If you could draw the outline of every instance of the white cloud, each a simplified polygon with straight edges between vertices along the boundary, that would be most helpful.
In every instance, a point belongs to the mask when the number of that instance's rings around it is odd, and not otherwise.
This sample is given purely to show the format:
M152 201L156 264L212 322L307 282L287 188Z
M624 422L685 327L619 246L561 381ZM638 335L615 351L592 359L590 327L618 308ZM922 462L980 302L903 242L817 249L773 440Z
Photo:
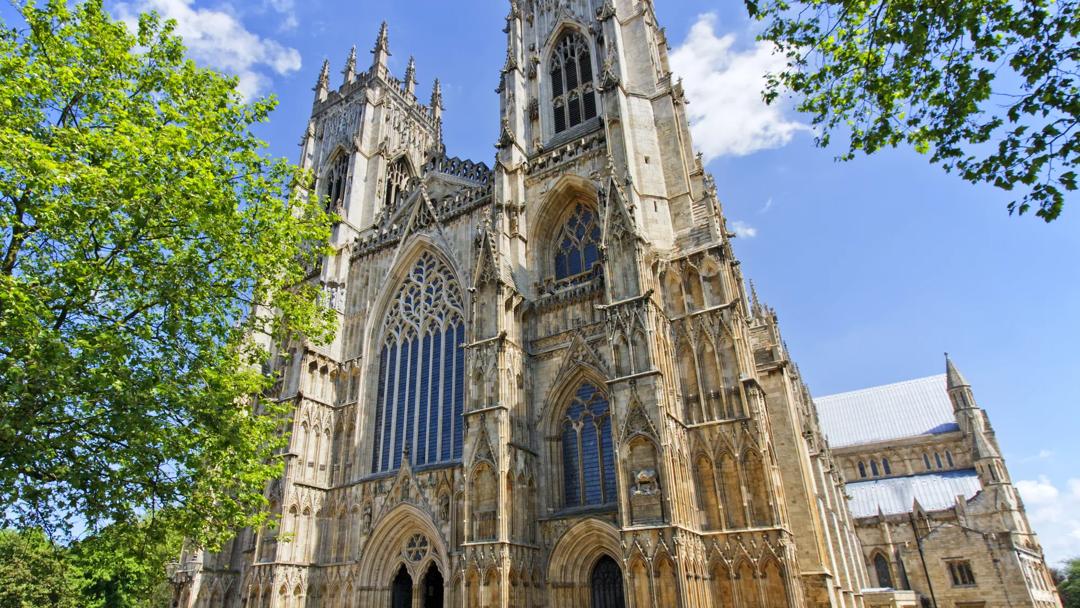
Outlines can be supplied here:
M769 197L763 206L759 211L759 213L767 213L772 207L774 201L772 197Z
M1030 523L1038 535L1050 564L1057 564L1067 559L1080 556L1080 479L1074 478L1067 481L1065 490L1057 488L1045 475L1036 480L1022 480L1015 483L1025 504Z
M117 4L116 9L118 19L134 24L139 13L156 11L164 18L177 21L177 33L182 37L191 57L201 64L238 76L240 92L248 99L265 92L270 82L269 71L282 76L301 68L301 55L296 49L286 47L275 41L258 35L249 30L232 14L227 11L193 7L193 0L136 0ZM272 0L275 7L292 4L287 0Z
M731 228L737 237L750 238L757 236L757 229L740 220L736 220L731 223Z
M707 160L724 155L741 156L787 144L797 132L810 128L786 117L778 102L768 106L761 98L766 73L779 71L786 65L782 55L774 55L771 44L757 41L752 48L743 51L735 50L736 35L729 33L718 37L715 31L716 14L709 13L699 16L685 41L670 54L671 67L681 77L689 102L687 112L696 146Z
M283 18L279 28L283 31L295 29L299 24L296 12L295 0L264 0L264 6L277 13Z

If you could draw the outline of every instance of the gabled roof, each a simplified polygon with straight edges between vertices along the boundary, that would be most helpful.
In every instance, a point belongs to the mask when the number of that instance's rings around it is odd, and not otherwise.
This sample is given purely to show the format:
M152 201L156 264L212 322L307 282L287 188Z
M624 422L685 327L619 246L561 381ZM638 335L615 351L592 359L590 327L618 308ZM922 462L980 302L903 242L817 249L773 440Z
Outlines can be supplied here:
M926 435L939 434L959 430L950 400L946 391L946 374L933 376L832 395L814 398L823 430L833 448Z
M953 506L957 495L962 495L967 501L982 489L976 470L971 469L921 474L912 476L863 481L846 484L846 490L850 497L849 508L853 517L870 517L879 514L890 515L910 512L916 499L925 511L941 510Z

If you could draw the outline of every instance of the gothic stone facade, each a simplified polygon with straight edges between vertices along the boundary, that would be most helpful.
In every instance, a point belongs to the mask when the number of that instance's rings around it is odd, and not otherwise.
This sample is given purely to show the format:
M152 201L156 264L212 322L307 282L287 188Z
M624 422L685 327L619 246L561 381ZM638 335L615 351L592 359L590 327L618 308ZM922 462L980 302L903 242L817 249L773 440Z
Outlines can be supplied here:
M334 216L333 253L314 274L340 318L340 329L332 344L291 343L277 350L274 367L281 379L271 398L294 404L284 475L266 488L276 527L242 531L221 552L185 555L177 604L186 608L405 607L862 607L867 578L858 538L846 507L842 478L817 422L812 401L785 350L773 312L748 299L713 184L692 149L682 88L669 71L666 38L649 0L524 0L511 2L506 20L507 54L498 81L501 109L494 167L446 156L441 137L441 93L436 80L429 103L418 102L413 63L400 80L388 71L389 43L385 25L377 39L369 69L359 71L354 49L336 89L324 64L302 147L301 164L316 174L316 187Z
M1001 606L1060 608L1061 604L1046 567L1039 542L1028 521L985 410L979 407L970 386L951 360L946 360L946 374L815 399L826 433L832 441L833 453L848 482L849 506L863 550L864 560L874 587L911 590L905 602L892 603L902 594L875 591L866 594L866 607L934 605L944 608L979 608Z

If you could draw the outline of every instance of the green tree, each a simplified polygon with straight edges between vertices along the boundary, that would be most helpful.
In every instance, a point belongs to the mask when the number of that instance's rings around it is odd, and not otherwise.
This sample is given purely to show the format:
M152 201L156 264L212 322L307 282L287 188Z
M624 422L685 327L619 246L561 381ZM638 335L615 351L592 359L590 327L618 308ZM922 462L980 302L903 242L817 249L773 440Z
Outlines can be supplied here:
M0 505L0 516L8 525L43 528L59 539L76 525L91 530L143 521L148 529L172 530L201 543L219 543L233 527L257 523L264 508L263 485L280 470L278 428L282 406L251 400L273 382L263 371L269 344L300 334L324 340L332 326L332 314L318 303L318 286L309 280L328 239L329 218L297 185L307 183L294 166L266 155L265 145L249 131L276 105L272 99L245 103L236 89L237 81L191 63L171 23L144 14L133 33L107 15L100 0L14 2L24 22L0 30Z
M1063 604L1064 608L1080 608L1080 556L1067 561L1061 569L1055 570L1054 576Z
M77 592L69 577L63 550L52 543L42 531L33 529L18 531L10 529L0 529L0 608L75 608L80 605L77 599Z
M766 22L759 39L773 41L787 58L786 70L769 76L764 98L771 102L788 89L796 95L798 110L811 114L819 145L827 147L834 133L849 135L848 149L840 159L906 144L929 156L930 160L974 183L984 182L1017 194L1008 209L1021 215L1035 205L1036 215L1049 223L1061 214L1067 192L1077 190L1076 168L1080 157L1080 70L1080 21L1076 0L744 0L752 17Z
M169 606L173 593L166 576L166 564L179 556L182 539L174 530L150 526L144 521L134 525L114 524L71 545L68 552L67 560L79 592L81 608L149 608Z

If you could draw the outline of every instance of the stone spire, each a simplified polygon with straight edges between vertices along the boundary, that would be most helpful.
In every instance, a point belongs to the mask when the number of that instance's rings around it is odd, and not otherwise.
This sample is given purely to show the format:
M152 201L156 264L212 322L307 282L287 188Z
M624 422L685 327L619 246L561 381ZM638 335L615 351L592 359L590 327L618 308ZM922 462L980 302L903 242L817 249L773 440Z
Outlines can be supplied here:
M388 24L383 20L374 48L372 49L373 59L372 67L374 73L382 77L386 76L388 59L391 54L389 49L388 36Z
M356 65L357 55L356 46L353 45L347 58L345 67L343 71L344 79L344 84L348 84L354 81L356 73Z
M407 94L411 95L415 95L416 79L415 61L414 57L410 56L405 75L404 87Z
M443 101L440 81L437 77L434 81L429 105L432 113L433 118L437 121L441 119L441 112L443 108Z
M316 102L324 101L327 97L328 93L329 73L329 63L328 59L325 59L318 79L315 87L314 88Z
M951 390L957 388L970 386L966 380L954 364L948 354L949 353L945 353L946 363L947 385L947 389Z

